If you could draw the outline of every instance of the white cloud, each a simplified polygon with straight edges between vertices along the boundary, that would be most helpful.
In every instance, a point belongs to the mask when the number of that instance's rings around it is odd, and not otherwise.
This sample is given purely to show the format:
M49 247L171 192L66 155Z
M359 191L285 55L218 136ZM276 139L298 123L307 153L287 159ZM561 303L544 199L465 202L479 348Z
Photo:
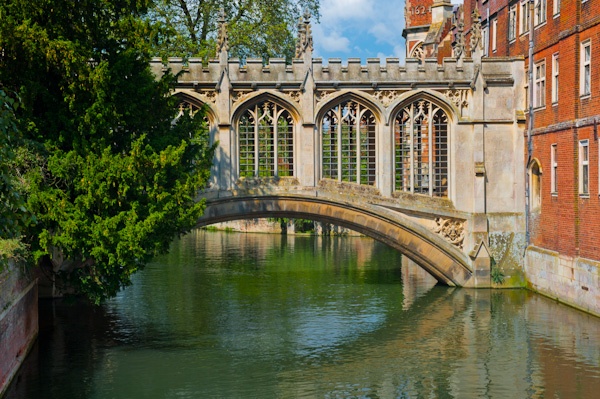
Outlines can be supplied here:
M369 15L373 14L373 6L374 0L324 0L320 6L322 22L343 21L354 19L362 19Z
M402 31L404 27L404 1L392 0L323 0L320 6L321 14L320 23L314 25L313 33L315 50L315 56L327 58L332 57L375 57L380 53L404 59L404 41L402 37Z

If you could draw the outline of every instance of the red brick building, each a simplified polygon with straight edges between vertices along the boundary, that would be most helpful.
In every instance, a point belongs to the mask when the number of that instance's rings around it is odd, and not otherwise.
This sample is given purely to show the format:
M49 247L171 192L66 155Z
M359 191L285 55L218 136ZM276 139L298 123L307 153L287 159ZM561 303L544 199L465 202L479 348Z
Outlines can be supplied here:
M427 49L424 56L448 56L447 43L452 42L455 48L461 37L459 29L464 32L467 57L470 53L469 40L473 18L481 18L483 54L488 57L523 56L532 72L528 79L527 114L529 128L522 133L531 139L523 152L528 166L528 183L529 202L527 207L529 244L525 261L526 272L533 288L600 315L600 244L600 149L598 139L598 126L600 122L600 0L464 0L464 4L452 7L451 16L445 15L440 22L432 12L412 16L415 10L442 8L448 10L451 6L443 0L407 0L406 21L407 57L413 55L414 49L421 46ZM436 48L420 37L418 32L434 30L436 24L444 26L452 24L449 30L444 29L437 45L445 54L435 53ZM533 56L529 59L530 41ZM424 22L423 14L431 19Z

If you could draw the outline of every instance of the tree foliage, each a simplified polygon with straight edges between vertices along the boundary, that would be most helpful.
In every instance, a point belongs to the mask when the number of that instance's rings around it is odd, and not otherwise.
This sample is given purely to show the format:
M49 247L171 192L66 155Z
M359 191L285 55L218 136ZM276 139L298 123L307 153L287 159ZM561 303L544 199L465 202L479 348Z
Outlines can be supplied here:
M160 36L161 28L146 17L151 1L139 0L104 1L12 0L0 4L0 84L19 94L23 104L16 114L15 126L22 132L24 142L15 161L15 170L26 180L27 208L37 219L37 224L26 231L26 239L42 268L60 279L66 291L85 294L96 302L114 294L122 287L129 284L131 275L157 254L165 252L174 237L192 228L203 211L204 203L196 200L197 191L207 182L212 153L202 116L179 115L176 122L178 100L168 94L175 77L168 74L158 80L148 69L152 45Z
M0 87L0 239L12 239L20 237L24 226L30 222L30 217L25 208L25 203L22 190L22 186L16 173L15 166L16 155L14 149L20 142L20 137L15 114L15 109L19 107L17 99L10 96Z
M226 12L229 36L230 55L244 59L248 57L261 57L265 59L272 57L284 57L288 60L292 59L295 49L296 26L299 18L307 10L317 19L319 15L319 0L157 0L151 14L153 20L164 22L171 29L157 41L157 52L164 57L173 56L211 58L215 56L217 22L221 8Z

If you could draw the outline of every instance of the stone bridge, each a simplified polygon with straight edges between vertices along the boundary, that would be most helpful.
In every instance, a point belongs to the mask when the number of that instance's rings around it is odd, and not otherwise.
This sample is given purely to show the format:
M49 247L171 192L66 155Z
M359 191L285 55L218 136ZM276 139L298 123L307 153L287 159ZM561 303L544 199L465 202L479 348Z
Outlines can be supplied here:
M218 57L205 65L198 59L170 58L166 63L159 59L152 60L153 73L160 75L168 69L179 75L174 94L181 99L181 112L194 113L204 106L213 141L218 143L209 189L200 194L207 199L207 210L199 225L237 219L264 217L306 218L345 226L389 244L427 270L440 281L453 286L489 287L492 264L511 277L521 275L524 244L525 173L524 160L525 95L522 58L484 58L477 49L469 57L445 58L441 63L435 58L407 59L402 66L397 58L367 59L366 65L351 57L344 66L339 59L322 60L312 57L312 40L308 18L300 24L296 58L289 66L283 59L248 59L244 61L228 58L226 24L221 18L218 41Z

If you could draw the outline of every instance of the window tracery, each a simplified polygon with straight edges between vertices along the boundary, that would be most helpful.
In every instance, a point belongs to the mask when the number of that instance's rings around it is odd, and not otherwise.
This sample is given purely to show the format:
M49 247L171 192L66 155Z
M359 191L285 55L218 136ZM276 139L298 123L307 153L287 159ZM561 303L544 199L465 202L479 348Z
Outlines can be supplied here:
M376 185L376 121L372 112L362 105L352 100L349 100L335 106L325 113L321 127L322 145L322 177L346 182L350 182L367 185Z
M247 178L254 177L272 177L276 176L283 177L294 175L294 151L293 140L294 122L290 113L285 109L277 104L270 101L263 101L252 106L243 113L238 124L239 154L239 176Z
M394 129L395 155L395 190L439 197L448 197L448 117L444 111L433 103L426 100L418 100L403 108L396 116Z

